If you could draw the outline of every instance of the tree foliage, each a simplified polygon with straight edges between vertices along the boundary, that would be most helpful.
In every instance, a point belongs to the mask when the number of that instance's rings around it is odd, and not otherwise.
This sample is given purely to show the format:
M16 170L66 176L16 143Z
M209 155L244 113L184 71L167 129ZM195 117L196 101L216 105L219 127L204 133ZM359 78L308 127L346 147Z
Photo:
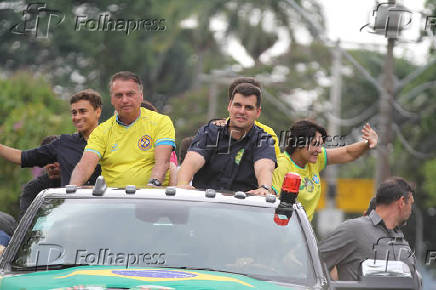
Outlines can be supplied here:
M49 135L53 135L63 133L72 133L73 131L70 118L68 117L68 104L64 101L56 98L51 88L50 84L41 77L33 77L29 74L20 72L7 79L0 79L0 104L0 113L2 117L0 120L0 143L15 148L23 150L33 148L39 146L43 138ZM0 162L0 210L8 211L12 213L17 213L17 202L23 184L27 183L31 178L31 173L29 169L21 169L19 165L12 164L2 159ZM11 206L12 202L16 207Z

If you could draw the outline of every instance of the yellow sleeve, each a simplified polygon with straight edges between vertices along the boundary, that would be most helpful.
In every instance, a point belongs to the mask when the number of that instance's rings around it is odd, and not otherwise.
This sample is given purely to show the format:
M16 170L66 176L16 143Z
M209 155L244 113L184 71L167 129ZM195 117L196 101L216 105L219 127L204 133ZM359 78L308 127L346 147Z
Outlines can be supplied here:
M284 153L280 153L277 159L278 167L274 170L273 174L272 187L276 194L279 195L281 190L285 175L290 171L289 164L289 163Z
M317 161L316 166L318 170L317 171L319 172L323 170L327 165L327 153L325 148L323 146L321 154L318 155L318 157Z
M263 129L266 133L270 134L275 142L274 147L275 147L275 151L277 159L280 154L279 141L277 136L273 129L257 121L256 120L255 125Z
M160 121L157 123L159 123L159 127L157 129L155 140L155 146L164 145L170 145L174 147L175 149L175 130L173 124L171 120L168 116L164 115L161 115Z
M96 153L99 157L100 159L104 156L106 148L106 140L105 136L107 136L107 134L105 134L105 130L104 123L98 126L98 127L94 129L90 135L85 148L84 151L90 151Z

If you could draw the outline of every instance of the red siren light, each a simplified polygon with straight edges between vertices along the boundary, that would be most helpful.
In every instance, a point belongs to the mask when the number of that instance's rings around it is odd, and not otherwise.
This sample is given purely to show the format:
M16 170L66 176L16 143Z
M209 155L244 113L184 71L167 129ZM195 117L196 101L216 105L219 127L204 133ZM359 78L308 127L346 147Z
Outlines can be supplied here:
M287 173L285 176L280 195L280 200L284 202L295 203L295 200L298 195L301 182L301 178L299 174L293 173Z

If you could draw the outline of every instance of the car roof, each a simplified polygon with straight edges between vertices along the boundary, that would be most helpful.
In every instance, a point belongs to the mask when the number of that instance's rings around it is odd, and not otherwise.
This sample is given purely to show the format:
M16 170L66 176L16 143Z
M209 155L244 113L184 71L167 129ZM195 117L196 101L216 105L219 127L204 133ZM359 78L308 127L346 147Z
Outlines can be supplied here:
M106 188L101 194L95 194L94 187L89 186L81 187L76 187L68 186L64 188L54 188L45 190L43 194L45 198L69 198L110 199L114 198L133 199L158 199L165 200L192 201L216 203L223 203L250 206L272 208L276 208L279 203L279 199L273 195L269 195L268 197L251 195L240 192L222 192L211 189L203 190L195 190L172 187L149 187L137 188L133 187L119 188Z

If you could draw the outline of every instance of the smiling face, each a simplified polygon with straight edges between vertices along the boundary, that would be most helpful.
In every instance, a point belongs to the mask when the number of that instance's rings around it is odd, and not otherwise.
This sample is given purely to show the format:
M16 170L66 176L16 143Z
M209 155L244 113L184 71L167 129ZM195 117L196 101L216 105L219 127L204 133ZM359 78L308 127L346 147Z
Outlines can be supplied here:
M241 94L236 93L233 98L229 103L228 108L230 119L230 126L245 130L246 131L251 128L254 124L255 120L259 117L261 112L261 108L256 106L257 99L255 95L245 96Z
M72 124L76 127L77 131L83 135L87 140L87 138L94 128L96 128L101 114L101 108L94 109L94 108L88 100L80 100L72 104L71 103Z
M119 119L123 122L128 124L134 121L139 116L141 103L143 100L143 96L142 92L139 87L138 83L132 80L115 79L111 86L111 102L118 114Z
M318 156L322 151L323 140L322 137L321 133L317 132L316 132L314 137L304 143L309 145L299 148L295 151L299 156L301 160L305 163L309 162L312 163L316 163L318 158Z

